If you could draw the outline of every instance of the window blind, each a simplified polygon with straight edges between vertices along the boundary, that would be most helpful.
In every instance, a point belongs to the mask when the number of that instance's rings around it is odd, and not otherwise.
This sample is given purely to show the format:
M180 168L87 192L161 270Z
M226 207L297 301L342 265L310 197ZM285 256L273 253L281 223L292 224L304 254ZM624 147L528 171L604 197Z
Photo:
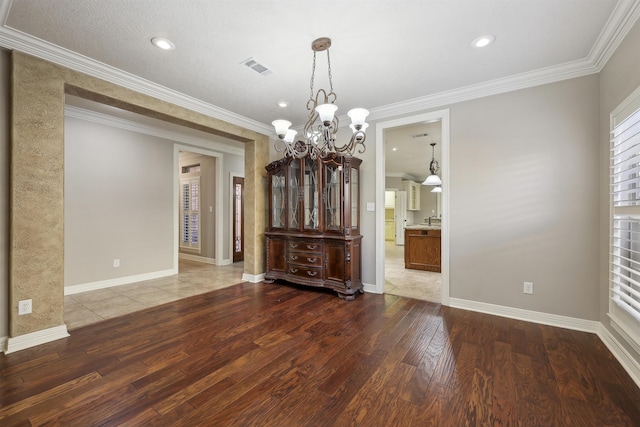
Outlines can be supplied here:
M640 335L633 331L640 331L640 96L636 96L612 114L611 149L610 162L611 167L610 224L610 296L609 315L616 330L637 349L640 349Z

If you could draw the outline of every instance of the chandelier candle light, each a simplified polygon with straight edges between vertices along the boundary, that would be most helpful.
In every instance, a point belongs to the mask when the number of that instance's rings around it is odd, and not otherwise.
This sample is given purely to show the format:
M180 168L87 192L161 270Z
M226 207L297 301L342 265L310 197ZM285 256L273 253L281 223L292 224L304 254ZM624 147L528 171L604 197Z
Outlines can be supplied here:
M274 145L277 152L285 151L285 156L297 158L302 158L308 156L314 159L327 157L330 153L347 154L352 156L359 146L359 153L363 153L366 148L364 143L366 138L365 130L368 126L365 120L369 113L365 108L354 108L347 113L352 121L350 128L354 131L348 144L337 146L335 142L339 124L338 118L335 114L338 108L335 103L337 96L333 89L329 49L332 39L324 37L313 41L311 46L313 51L313 64L310 88L310 97L307 103L307 108L309 115L303 130L304 140L296 140L297 131L290 129L291 122L284 120L276 120L272 122L278 137ZM314 82L316 62L316 52L327 51L329 86L329 94L323 88L314 93Z

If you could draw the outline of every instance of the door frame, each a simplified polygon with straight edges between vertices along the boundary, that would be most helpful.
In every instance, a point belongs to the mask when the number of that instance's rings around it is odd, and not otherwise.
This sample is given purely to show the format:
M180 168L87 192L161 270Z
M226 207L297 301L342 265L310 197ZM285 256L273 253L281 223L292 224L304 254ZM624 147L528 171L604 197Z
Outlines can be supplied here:
M376 262L376 274L375 293L384 293L385 271L385 214L384 210L385 196L385 166L384 131L390 128L424 122L441 121L442 131L442 139L441 143L442 151L441 168L442 189L442 252L441 293L441 305L449 306L450 290L449 276L450 235L449 231L450 217L449 201L451 193L450 182L450 109L444 109L382 122L376 123L376 205L380 208L376 210L376 257L379 262Z
M178 144L174 144L173 148L174 152L174 157L173 161L174 167L173 212L174 210L174 264L176 271L178 271L180 232L179 214L180 202L179 198L180 190L179 178L180 174L179 157L179 152L190 152L211 157L215 159L215 207L215 217L216 217L214 229L216 240L214 247L215 265L222 265L223 260L222 257L223 241L217 236L222 236L221 232L223 228L222 210L223 168L223 155L222 153L196 147Z
M233 243L234 223L234 219L233 215L234 205L234 178L245 178L244 173L242 172L229 172L229 225L230 223L229 232L229 255L230 263L233 264L234 242ZM243 208L243 221L244 219L244 206ZM243 251L244 249L244 243L243 245Z
M395 190L395 210L394 214L395 224L395 237L394 242L396 245L400 245L404 246L405 243L404 238L404 229L406 224L407 216L406 202L408 196L407 191L401 190ZM404 218L399 218L399 212L404 212Z

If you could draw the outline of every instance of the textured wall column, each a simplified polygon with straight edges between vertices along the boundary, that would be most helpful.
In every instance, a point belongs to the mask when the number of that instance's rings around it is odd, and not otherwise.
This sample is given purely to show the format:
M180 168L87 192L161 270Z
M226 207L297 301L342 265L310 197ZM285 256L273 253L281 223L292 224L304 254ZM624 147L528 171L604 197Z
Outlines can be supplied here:
M91 76L65 68L13 50L12 59L11 187L9 297L11 305L9 315L9 346L12 351L66 335L64 324L64 173L63 169L64 149L64 94L68 93L130 111L247 143L246 197L248 201L247 242L251 249L245 253L245 270L255 274L264 273L265 187L265 166L268 158L268 137L238 126ZM33 299L33 314L18 316L18 300ZM20 340L20 336L54 328L55 333L37 334L37 338Z
M63 200L64 181L63 165L64 153L64 82L54 66L44 61L29 61L27 57L14 54L12 68L11 178L10 247L10 336L13 337L57 326L63 325L63 256L64 232ZM33 299L33 314L18 316L18 300Z
M266 229L267 213L267 176L265 168L269 161L269 145L268 137L264 136L253 141L247 143L245 147L245 248L244 274L255 276L265 272L265 238L264 233Z

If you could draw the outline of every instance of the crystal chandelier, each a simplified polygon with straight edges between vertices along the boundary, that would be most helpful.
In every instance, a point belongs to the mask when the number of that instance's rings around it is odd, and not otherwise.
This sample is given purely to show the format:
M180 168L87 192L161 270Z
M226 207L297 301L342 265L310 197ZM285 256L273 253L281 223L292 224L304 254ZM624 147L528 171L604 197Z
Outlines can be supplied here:
M284 120L276 120L272 122L278 137L274 145L277 152L285 151L285 156L297 158L302 158L308 156L313 159L324 158L333 153L353 155L358 147L358 153L363 153L366 148L365 143L366 136L365 131L368 126L365 120L369 113L365 108L354 108L347 113L353 122L350 126L353 132L349 143L341 146L336 146L336 136L339 126L339 121L335 113L339 107L335 104L337 97L333 88L329 48L331 44L331 39L324 37L313 41L311 46L313 51L313 64L310 87L310 97L307 103L308 118L303 130L303 140L296 140L297 131L290 129L291 122ZM314 93L314 83L316 63L316 52L327 51L329 86L329 94L322 88Z
M431 185L438 186L442 185L442 181L438 175L439 167L439 163L435 160L434 149L436 142L430 143L432 150L432 159L429 166L430 175L423 181L422 185Z

